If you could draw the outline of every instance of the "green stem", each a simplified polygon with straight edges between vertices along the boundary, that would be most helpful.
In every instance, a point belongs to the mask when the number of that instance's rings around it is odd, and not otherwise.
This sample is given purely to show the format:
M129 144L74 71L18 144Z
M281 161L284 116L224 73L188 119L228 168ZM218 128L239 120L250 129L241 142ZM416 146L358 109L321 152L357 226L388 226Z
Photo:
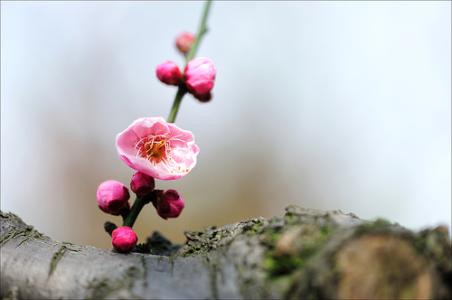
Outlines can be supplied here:
M167 122L172 123L174 123L176 119L178 111L184 95L185 95L186 91L184 87L179 87L172 106L168 117Z
M193 59L196 54L201 41L203 37L206 33L208 29L207 26L207 19L210 9L212 2L211 0L207 0L204 5L203 13L200 24L199 25L198 31L195 37L196 37L195 41L190 49L190 50L186 57L186 62L191 61L189 60Z
M133 227L134 224L140 212L144 206L150 201L144 198L137 197L128 215L124 220L123 222L123 226Z
M190 49L189 53L186 56L186 64L192 59L193 59L196 54L203 36L207 33L207 19L210 9L212 1L211 0L207 0L204 5L203 12L201 20L196 37L195 41ZM178 90L175 97L170 113L168 117L167 122L174 123L176 119L179 108L183 98L187 91L184 86L179 86Z

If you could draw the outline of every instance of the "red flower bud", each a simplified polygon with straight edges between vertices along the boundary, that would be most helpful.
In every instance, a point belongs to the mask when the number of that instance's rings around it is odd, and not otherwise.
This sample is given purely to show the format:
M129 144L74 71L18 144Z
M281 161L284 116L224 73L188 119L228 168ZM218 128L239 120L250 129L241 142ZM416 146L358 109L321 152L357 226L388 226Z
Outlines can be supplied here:
M187 54L190 50L192 46L195 41L195 37L192 33L186 32L181 32L176 38L176 46L179 51L184 54Z
M201 102L209 102L211 100L212 96L212 95L210 92L206 94L199 94L201 95L195 94L192 95Z
M213 90L216 75L216 71L213 62L208 58L203 57L199 57L192 60L188 63L185 69L186 86L188 91L194 95L198 99L204 102L210 100L211 95L210 95L212 88Z
M164 219L171 218L175 218L179 216L183 209L185 205L184 203L184 199L180 196L176 190L166 190L164 193L159 194L153 204L156 209L159 216Z
M156 69L156 75L160 81L166 84L171 85L178 85L182 80L182 74L177 64L171 61L165 61L157 66Z
M115 250L119 252L125 253L129 252L134 248L136 244L138 239L136 234L133 230L133 229L127 226L123 226L115 229L112 233L112 244Z
M114 215L119 215L122 209L127 208L129 205L128 200L130 196L127 187L120 182L113 180L108 180L103 182L98 186L96 196L98 205L101 210L107 213Z
M137 172L132 176L130 184L131 189L138 197L142 197L149 193L153 191L155 186L155 182L154 178L145 174L140 172Z

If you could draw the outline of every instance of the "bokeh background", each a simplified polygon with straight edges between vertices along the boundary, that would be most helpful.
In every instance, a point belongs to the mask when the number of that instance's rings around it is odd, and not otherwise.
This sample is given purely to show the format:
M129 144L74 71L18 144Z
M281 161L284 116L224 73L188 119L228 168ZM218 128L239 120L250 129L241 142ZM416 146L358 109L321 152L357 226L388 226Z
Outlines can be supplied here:
M184 99L176 124L194 132L201 151L197 167L181 181L158 182L158 187L178 189L186 199L186 208L179 219L160 220L152 206L145 208L136 225L141 240L155 229L179 242L184 240L183 231L234 222L251 217L281 215L288 204L321 209L340 209L368 219L384 217L413 229L451 222L451 2L322 1L278 2L228 2L214 2L208 23L210 28L198 54L212 58L218 70L213 102L202 105L189 96ZM137 118L144 116L167 116L176 90L159 83L154 74L155 65L167 59L184 62L174 48L174 37L183 30L196 31L203 2L109 2L67 1L31 2L1 2L1 209L19 214L24 220L56 239L110 248L110 240L101 227L105 220L120 221L99 212L95 200L96 187L101 181L112 178L128 183L133 172L118 159L114 145L115 135Z

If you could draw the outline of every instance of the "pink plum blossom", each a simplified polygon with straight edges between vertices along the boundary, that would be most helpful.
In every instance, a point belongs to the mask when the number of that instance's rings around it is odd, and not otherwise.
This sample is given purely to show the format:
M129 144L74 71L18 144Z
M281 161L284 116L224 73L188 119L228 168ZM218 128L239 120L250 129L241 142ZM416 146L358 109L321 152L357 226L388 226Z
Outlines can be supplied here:
M128 200L130 196L128 190L126 186L120 182L115 180L108 180L103 182L98 186L96 196L98 205L101 210L107 213L114 215L119 215L124 208L128 208L129 206Z
M184 54L186 54L190 51L191 47L195 41L195 37L192 33L188 32L181 32L176 38L176 46L179 51Z
M195 143L193 134L189 131L181 129L172 123L168 123L161 117L144 117L136 120L127 128L116 136L116 145L118 153L121 159L131 168L154 178L164 180L173 180L178 179L188 174L196 164L199 148Z
M161 193L153 203L153 204L156 209L159 216L165 219L170 218L174 218L178 217L184 208L185 204L183 199L176 190L171 189Z
M131 189L138 197L142 197L149 193L153 191L155 186L155 182L154 178L140 172L136 172L132 177L130 185Z
M126 253L131 251L135 246L138 240L137 236L133 229L127 226L123 226L115 229L112 233L112 244L115 250L119 252Z
M180 70L176 63L173 62L168 60L160 64L156 67L156 75L160 81L166 84L171 85L178 85L182 80L182 75Z
M197 98L201 100L203 99L210 98L210 93L213 88L216 75L216 71L213 62L208 58L203 57L199 57L192 60L186 65L185 72L186 86L189 92L193 94Z

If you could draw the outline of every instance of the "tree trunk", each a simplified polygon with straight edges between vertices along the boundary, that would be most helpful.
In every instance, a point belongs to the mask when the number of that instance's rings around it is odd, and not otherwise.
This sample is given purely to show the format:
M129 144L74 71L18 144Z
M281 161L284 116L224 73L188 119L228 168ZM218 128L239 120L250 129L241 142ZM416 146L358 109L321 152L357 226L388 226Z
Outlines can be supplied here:
M88 246L82 246L56 241L39 233L12 213L0 213L1 231L0 237L1 253L1 297L7 299L36 298L96 298L208 299L229 298L239 299L260 298L314 299L352 298L405 299L421 298L450 299L452 295L450 284L452 277L451 246L447 227L442 226L415 233L397 225L380 219L372 222L363 221L352 214L345 214L339 211L322 212L292 206L287 208L284 216L268 219L258 218L218 228L212 227L200 232L186 232L187 242L181 246L173 245L157 234L148 240L148 244L137 247L136 251L149 253L121 254Z

